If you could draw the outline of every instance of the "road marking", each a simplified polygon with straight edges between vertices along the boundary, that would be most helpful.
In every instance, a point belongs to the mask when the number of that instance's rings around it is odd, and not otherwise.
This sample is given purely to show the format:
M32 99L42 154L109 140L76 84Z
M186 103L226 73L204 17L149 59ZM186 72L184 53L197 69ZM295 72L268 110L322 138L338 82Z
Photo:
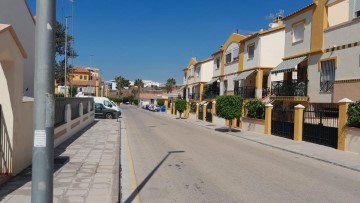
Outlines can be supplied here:
M134 193L136 189L137 190L137 184L135 173L132 157L129 142L127 136L127 132L125 138L126 139L128 155L129 170L130 172L131 188ZM138 195L138 191L137 191L136 192L136 196L133 201L135 203L140 203L139 197ZM126 129L125 130L126 132Z

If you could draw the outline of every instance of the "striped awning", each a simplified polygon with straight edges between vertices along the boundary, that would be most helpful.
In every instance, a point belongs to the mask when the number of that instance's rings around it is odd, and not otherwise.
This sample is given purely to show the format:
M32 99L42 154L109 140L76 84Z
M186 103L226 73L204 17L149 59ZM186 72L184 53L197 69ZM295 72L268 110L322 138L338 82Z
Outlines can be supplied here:
M287 60L286 60L281 63L275 68L270 72L273 74L284 72L292 72L296 67L299 64L306 59L307 59L307 56L303 56L301 57L295 58Z
M234 80L235 81L244 80L256 71L254 70L250 70L252 71L248 71L240 73Z
M212 84L216 81L217 81L218 78L212 78L209 82L205 83L208 85Z

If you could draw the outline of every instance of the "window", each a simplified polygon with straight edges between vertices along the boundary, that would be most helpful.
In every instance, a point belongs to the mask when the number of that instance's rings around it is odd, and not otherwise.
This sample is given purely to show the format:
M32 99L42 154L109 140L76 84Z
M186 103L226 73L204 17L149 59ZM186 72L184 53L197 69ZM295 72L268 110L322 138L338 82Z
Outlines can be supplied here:
M216 59L216 69L219 69L220 65L220 59Z
M87 80L87 76L84 76L84 80Z
M81 81L83 78L83 76L81 74L80 77Z
M320 92L332 92L335 79L335 75L336 61L335 59L333 59L331 60L322 61L321 63L321 67L320 82Z
M199 77L200 75L200 67L197 67L196 70L196 77Z
M303 41L304 37L305 23L303 22L299 22L301 23L298 23L294 25L293 26L293 31L292 29L293 37L293 43L299 42Z
M226 54L226 63L230 63L231 61L231 53L232 52Z
M105 106L110 107L111 109L112 105L111 102L106 100L103 101L105 102L103 102Z
M250 59L254 58L254 54L255 44L250 44L252 45L248 45L248 58Z
M237 61L239 58L239 49L237 48L233 50L233 61Z

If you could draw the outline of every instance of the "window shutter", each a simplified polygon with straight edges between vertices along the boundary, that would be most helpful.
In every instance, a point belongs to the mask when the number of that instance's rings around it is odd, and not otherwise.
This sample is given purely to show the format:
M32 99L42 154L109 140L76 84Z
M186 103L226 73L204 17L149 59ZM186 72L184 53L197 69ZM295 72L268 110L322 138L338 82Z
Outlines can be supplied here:
M235 49L234 49L233 53L233 57L234 59L239 57L239 49L237 48Z

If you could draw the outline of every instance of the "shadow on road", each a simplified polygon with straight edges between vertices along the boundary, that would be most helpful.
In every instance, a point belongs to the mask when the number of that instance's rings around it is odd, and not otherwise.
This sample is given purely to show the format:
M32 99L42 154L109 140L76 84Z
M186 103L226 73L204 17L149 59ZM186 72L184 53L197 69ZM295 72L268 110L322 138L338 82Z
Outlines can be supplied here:
M159 163L148 175L141 183L133 192L126 200L125 203L131 203L136 197L140 192L146 184L148 182L158 169L165 161L171 154L176 153L183 153L186 151L169 151L168 153Z
M229 132L229 128L227 127L222 127L220 128L216 128L215 131L222 132ZM242 132L238 129L237 129L231 128L231 132Z

